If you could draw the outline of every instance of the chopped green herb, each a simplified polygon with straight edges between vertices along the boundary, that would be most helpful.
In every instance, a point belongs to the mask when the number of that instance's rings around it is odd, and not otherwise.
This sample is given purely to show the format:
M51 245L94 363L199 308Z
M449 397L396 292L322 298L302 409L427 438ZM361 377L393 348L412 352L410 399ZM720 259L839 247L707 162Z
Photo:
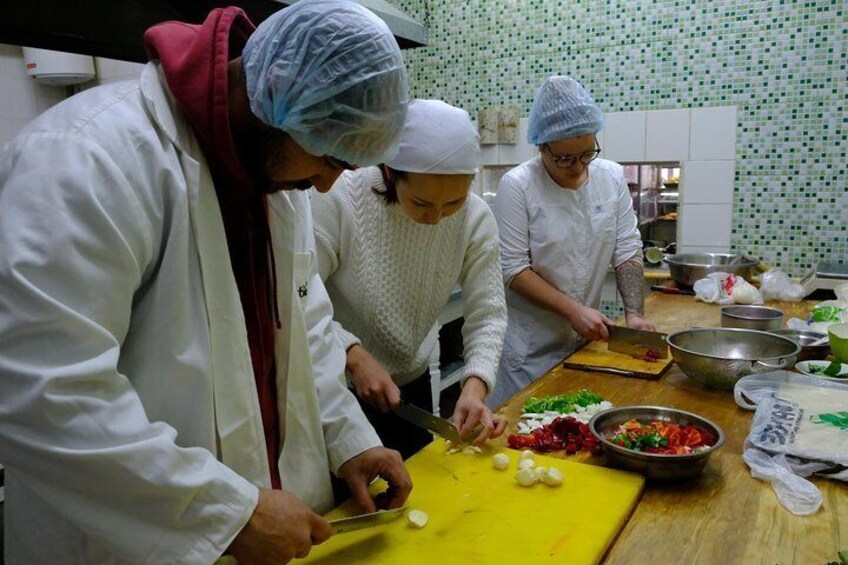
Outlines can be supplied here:
M569 413L575 411L577 406L584 407L604 401L602 397L595 394L585 389L583 389L575 393L558 396L542 398L531 398L525 403L524 412L538 413L549 412Z
M811 320L814 322L832 322L836 323L841 322L841 318L842 308L834 306L823 306L814 308L811 314Z
M632 449L632 443L628 435L624 433L620 433L612 438L612 442L623 446L629 449Z
M655 433L647 435L640 436L637 440L641 447L649 446L650 447L666 447L668 443L668 439L659 435Z
M825 366L819 365L813 365L809 366L808 372L818 375L822 375L834 377L840 377L840 373L842 368L842 364L837 361L832 361L829 365Z

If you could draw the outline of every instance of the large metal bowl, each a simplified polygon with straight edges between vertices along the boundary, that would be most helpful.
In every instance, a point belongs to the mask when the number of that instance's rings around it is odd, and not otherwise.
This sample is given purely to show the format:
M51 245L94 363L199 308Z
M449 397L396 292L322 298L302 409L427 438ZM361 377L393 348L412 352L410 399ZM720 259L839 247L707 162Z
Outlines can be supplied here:
M704 418L688 412L671 408L652 406L620 406L598 413L591 418L588 424L590 431L600 442L609 463L614 466L639 472L652 479L667 480L681 480L696 477L702 472L711 454L721 447L725 441L725 434L719 426ZM717 437L716 443L709 448L697 453L681 455L667 455L644 453L619 446L611 442L608 438L616 427L632 419L645 423L656 421L672 422L682 425L690 424L708 431Z
M709 253L691 253L689 254L677 254L667 256L665 260L669 267L671 276L678 285L689 287L693 286L696 281L714 272L725 272L735 274L747 279L751 278L754 267L759 264L759 259L752 257L727 254Z
M782 311L777 309L763 306L745 305L733 305L721 307L721 323L722 327L733 328L741 328L768 331L778 330L781 328L784 315Z
M716 328L697 328L673 333L667 336L666 340L670 347L674 360L687 376L710 388L732 390L735 384L741 377L755 373L780 369L789 369L793 366L801 349L800 345L788 338L767 332L744 329Z
M823 338L827 338L827 334L810 330L779 329L769 332L791 339L796 342L801 346L801 350L797 357L796 362L807 360L824 360L831 352L830 346L827 339L821 345L811 345Z

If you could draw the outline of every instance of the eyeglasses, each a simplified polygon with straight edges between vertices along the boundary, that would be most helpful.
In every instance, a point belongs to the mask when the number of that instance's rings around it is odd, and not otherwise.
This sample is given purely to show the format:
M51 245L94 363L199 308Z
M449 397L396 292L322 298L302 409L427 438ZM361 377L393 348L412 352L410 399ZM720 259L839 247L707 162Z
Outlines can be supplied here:
M323 158L327 164L331 167L338 169L347 170L356 170L358 167L349 163L345 161L341 160L329 155L325 155Z
M597 158L601 151L601 149L596 138L595 140L595 150L586 152L576 155L562 155L553 153L547 143L543 144L543 148L547 151L549 155L553 160L557 167L565 169L571 167L578 161L584 165L587 165Z

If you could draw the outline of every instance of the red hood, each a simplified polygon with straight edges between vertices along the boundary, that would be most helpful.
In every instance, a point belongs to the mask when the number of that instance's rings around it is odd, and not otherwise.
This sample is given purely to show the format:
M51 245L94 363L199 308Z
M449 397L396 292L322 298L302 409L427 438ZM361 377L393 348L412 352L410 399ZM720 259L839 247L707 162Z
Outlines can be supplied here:
M165 22L149 28L144 35L145 45L149 59L159 59L169 87L182 111L192 125L208 156L213 153L218 165L223 167L230 175L251 184L236 154L230 133L228 119L227 65L229 60L239 55L255 27L242 10L234 7L213 9L203 24L196 25L179 22Z

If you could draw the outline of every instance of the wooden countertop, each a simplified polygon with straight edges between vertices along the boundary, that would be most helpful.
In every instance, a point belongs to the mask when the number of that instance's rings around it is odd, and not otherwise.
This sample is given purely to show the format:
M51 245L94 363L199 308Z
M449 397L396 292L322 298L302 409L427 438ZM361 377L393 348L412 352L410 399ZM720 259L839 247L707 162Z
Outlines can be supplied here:
M605 563L674 563L724 565L759 563L767 564L824 564L837 558L836 551L848 549L848 485L837 481L813 478L823 496L823 507L813 516L794 516L779 504L770 483L754 479L741 456L743 442L749 431L753 413L737 407L730 392L710 390L687 378L674 364L660 380L652 381L570 370L556 367L501 407L498 411L516 422L526 398L548 396L587 388L617 405L648 404L675 407L701 415L720 425L726 433L726 444L712 456L700 479L680 484L648 484L642 498L605 558ZM696 326L720 326L720 307L695 301L691 296L652 294L646 301L646 317L654 322L660 331L669 332ZM805 317L813 303L776 302L767 304L785 311L786 317ZM604 458L581 453L568 457L572 460L601 465ZM496 441L506 444L504 437Z

